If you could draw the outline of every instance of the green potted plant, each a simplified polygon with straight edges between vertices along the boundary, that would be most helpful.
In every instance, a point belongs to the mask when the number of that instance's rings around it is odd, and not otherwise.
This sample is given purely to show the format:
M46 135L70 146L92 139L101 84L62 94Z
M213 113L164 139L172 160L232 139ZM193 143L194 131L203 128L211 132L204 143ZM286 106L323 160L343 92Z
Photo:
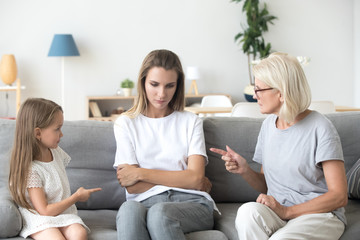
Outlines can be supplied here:
M247 55L248 59L248 68L250 84L244 89L245 97L248 101L253 101L252 96L254 93L253 89L254 83L254 78L252 75L251 66L257 59L261 59L269 55L271 50L271 44L264 41L263 33L268 32L268 23L273 24L273 20L277 19L277 17L270 15L267 9L267 5L264 3L262 8L260 5L258 0L244 0L242 11L246 13L247 21L247 26L243 26L243 31L238 33L235 37L235 42L242 46L243 52ZM240 3L243 0L232 0L232 2Z
M124 79L121 83L121 88L123 89L124 95L125 96L131 96L132 89L134 88L134 82L132 81L128 78Z

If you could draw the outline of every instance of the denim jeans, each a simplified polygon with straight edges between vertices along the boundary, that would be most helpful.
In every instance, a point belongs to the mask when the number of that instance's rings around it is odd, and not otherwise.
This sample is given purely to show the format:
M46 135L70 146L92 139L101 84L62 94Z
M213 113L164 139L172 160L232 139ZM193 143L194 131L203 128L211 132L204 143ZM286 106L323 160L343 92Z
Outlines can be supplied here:
M141 202L131 201L127 201L122 204L118 212L116 220L118 240L145 240L149 239L158 240L164 239L165 240L185 240L185 234L191 232L205 230L209 230L213 228L213 203L204 197L199 195L170 190L151 197Z

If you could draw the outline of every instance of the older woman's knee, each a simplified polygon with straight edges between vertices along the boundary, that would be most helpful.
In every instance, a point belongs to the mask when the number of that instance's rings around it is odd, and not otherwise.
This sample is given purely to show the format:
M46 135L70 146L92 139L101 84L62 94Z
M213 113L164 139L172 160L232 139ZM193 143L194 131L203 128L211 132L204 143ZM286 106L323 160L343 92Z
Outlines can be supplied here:
M254 202L249 202L240 206L237 212L236 221L235 219L235 224L237 228L241 226L247 227L245 226L251 224L259 220L259 216L263 215L262 214L264 205Z

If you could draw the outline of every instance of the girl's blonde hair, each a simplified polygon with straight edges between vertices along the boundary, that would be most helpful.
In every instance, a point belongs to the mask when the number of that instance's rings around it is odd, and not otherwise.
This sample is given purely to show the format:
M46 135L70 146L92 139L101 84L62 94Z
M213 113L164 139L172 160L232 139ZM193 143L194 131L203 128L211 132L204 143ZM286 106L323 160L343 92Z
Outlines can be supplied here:
M54 117L58 111L62 112L62 108L57 104L49 100L38 98L28 98L22 105L18 113L16 120L15 138L10 161L9 187L12 197L18 205L27 209L32 209L29 203L26 199L26 189L28 177L31 167L32 161L37 157L41 156L39 141L37 139L35 135L35 128L43 129L51 125L54 121Z
M296 58L284 53L275 52L270 55L270 56L264 59L258 64L253 67L253 71L255 78L269 86L280 91L280 93L284 101L280 109L279 116L289 123L293 122L297 116L308 108L311 102L311 91L302 67Z
M175 93L172 99L169 104L170 108L176 111L183 111L185 106L184 79L185 78L182 66L178 56L174 53L168 50L160 49L162 50L155 50L151 52L147 55L143 61L139 74L137 86L138 94L137 98L133 107L123 114L132 118L136 117L139 113L145 113L147 109L148 100L147 99L145 87L145 81L148 73L151 68L156 67L161 67L167 70L172 70L176 71L177 75L177 85Z

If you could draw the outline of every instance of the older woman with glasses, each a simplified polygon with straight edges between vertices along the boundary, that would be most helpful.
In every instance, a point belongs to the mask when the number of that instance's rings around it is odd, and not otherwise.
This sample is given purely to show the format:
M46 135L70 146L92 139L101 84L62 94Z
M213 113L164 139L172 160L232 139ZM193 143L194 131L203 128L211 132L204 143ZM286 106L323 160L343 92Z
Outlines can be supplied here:
M270 114L263 122L258 138L253 160L261 164L261 171L257 172L251 169L245 159L226 145L226 150L212 148L210 150L221 155L227 170L232 173L240 174L252 187L261 192L256 201L243 204L238 210L235 224L239 239L339 239L345 229L346 219L344 213L344 207L347 203L347 187L343 154L340 139L336 130L330 121L319 113L308 109L311 101L311 95L309 86L302 68L297 59L286 54L274 53L253 68L255 79L255 95L262 113Z

